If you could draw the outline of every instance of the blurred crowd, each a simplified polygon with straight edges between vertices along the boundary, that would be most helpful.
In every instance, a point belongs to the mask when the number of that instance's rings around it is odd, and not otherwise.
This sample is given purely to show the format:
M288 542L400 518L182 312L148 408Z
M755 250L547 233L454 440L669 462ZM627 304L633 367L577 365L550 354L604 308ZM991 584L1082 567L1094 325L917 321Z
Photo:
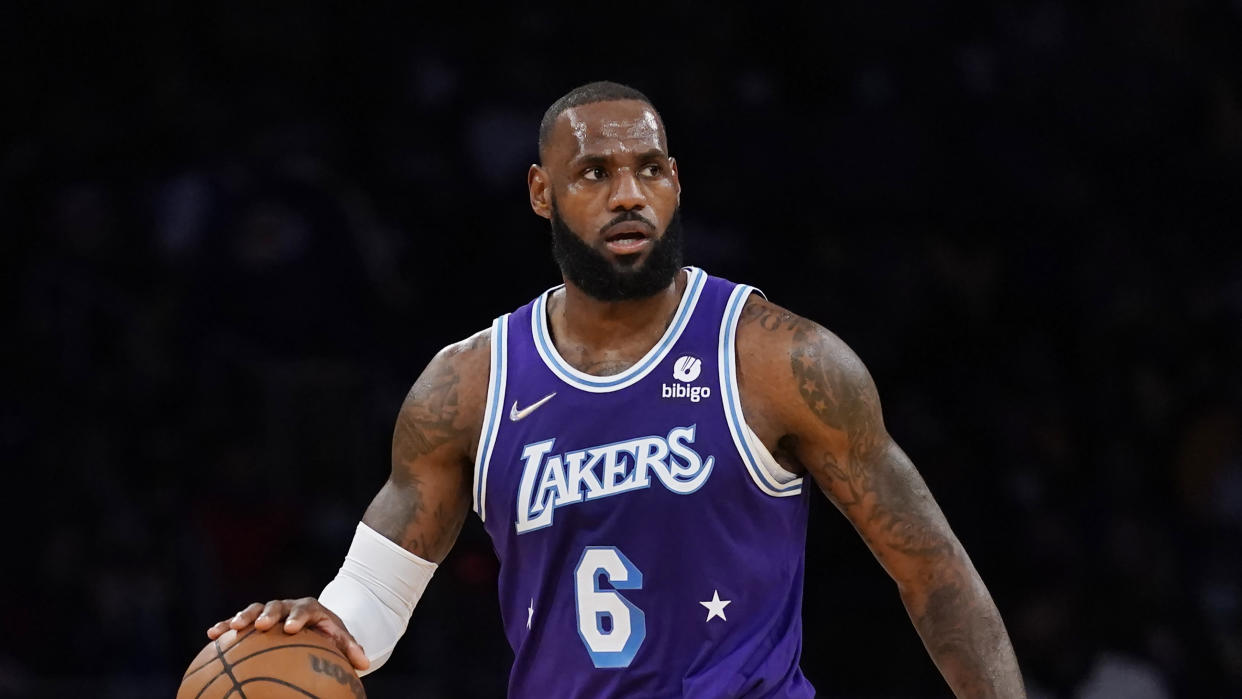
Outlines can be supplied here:
M0 26L9 51L4 86L18 128L0 144L4 305L10 325L0 429L12 504L4 510L11 552L0 600L0 697L170 696L210 624L253 600L314 594L334 575L362 510L387 475L391 424L405 392L433 353L558 282L544 223L529 212L524 184L542 109L574 85L605 77L644 89L663 113L681 170L689 263L763 288L771 299L836 331L865 359L880 389L889 429L922 471L1002 609L1033 697L1242 696L1242 254L1237 202L1242 175L1242 3L1130 1L1103 7L1057 0L958 4L905 2L797 9L663 9L639 23L596 10L500 9L485 23L454 7L378 10L225 2L195 9L116 9L53 1ZM846 522L817 494L809 538L803 668L825 697L944 696L945 691L889 581ZM496 557L473 519L431 585L392 661L366 682L373 696L490 697L502 695L510 660L495 599Z

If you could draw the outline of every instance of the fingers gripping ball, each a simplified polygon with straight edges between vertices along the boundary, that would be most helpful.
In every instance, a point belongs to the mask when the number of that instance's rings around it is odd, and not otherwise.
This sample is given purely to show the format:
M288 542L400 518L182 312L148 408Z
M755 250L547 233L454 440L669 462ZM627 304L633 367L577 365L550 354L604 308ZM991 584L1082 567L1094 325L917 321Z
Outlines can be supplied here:
M251 628L240 631L230 630L204 648L191 663L184 676L176 699L222 699L235 696L250 699L302 699L309 697L324 699L364 699L366 694L349 661L339 652L330 638L310 628L289 635L277 624L266 632Z

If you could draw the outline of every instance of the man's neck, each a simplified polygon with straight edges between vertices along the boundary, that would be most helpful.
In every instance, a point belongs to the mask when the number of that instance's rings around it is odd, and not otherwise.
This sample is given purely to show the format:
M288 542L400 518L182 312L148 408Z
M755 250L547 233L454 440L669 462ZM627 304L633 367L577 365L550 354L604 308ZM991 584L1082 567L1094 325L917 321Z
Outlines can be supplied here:
M548 306L549 324L555 345L562 357L581 370L593 373L591 366L603 363L614 369L621 364L638 360L658 341L668 327L685 291L688 274L681 269L667 288L650 297L619 301L602 301L590 296L567 280L562 291L553 295Z

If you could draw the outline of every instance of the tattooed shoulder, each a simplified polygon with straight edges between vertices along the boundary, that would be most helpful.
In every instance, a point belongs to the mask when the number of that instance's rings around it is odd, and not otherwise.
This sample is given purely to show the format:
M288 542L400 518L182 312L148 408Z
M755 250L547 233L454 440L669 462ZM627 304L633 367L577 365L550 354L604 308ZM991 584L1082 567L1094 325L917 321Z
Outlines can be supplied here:
M457 442L465 454L472 453L481 423L490 363L490 329L481 331L464 340L445 347L431 361L407 394L397 419L393 437L393 474L399 474L407 470L402 467L450 442Z
M854 434L872 432L880 415L877 393L871 377L863 363L851 349L833 333L813 323L807 323L793 332L789 356L790 371L803 402L824 425Z
M739 318L738 347L746 365L763 370L766 383L791 398L795 395L826 425L839 429L876 407L873 403L874 385L861 361L840 338L820 325L787 310L756 294L751 294Z
M747 300L739 316L739 328L752 327L770 332L793 331L811 324L807 320L769 301L757 293L752 293Z
M739 371L751 378L742 384L751 386L752 395L762 399L765 406L779 415L781 437L795 440L813 426L826 427L856 450L870 450L885 438L875 386L863 363L842 340L819 324L791 312L755 294L748 301L740 317L738 336ZM813 470L814 464L805 464Z
M790 372L790 356L808 334L821 330L817 324L769 301L756 293L749 297L740 315L736 341L738 381L744 414L748 424L778 460L793 472L801 473L805 467L795 455L802 410L797 384Z

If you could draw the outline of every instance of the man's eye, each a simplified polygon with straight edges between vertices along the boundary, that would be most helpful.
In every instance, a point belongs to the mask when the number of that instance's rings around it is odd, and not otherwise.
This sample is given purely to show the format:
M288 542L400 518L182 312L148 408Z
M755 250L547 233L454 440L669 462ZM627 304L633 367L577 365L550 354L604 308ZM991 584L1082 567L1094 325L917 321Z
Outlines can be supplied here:
M645 176L656 177L662 174L662 168L657 164L648 164L641 171Z
M586 170L583 175L585 179L595 181L602 180L605 175L604 169L599 167L594 167Z

